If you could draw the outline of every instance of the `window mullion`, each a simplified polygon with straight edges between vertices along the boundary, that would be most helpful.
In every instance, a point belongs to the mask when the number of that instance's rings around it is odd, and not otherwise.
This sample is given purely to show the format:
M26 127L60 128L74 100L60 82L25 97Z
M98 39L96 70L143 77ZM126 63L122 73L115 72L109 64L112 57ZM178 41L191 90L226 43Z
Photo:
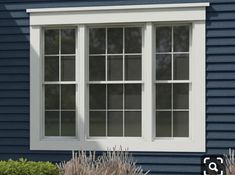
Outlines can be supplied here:
M154 65L153 67L155 61L154 56L154 27L152 23L147 23L145 28L144 30L144 34L143 55L144 55L142 60L143 70L143 74L144 88L142 99L143 99L142 103L143 109L142 130L143 136L147 141L151 142L153 140L154 132L154 128L153 128L155 121L154 116L154 103L155 105L154 98L154 86L153 82L154 78Z
M78 85L78 91L77 95L79 107L78 108L78 124L79 128L78 135L82 145L84 144L85 138L85 129L89 127L85 126L89 123L85 121L86 119L85 115L87 112L87 93L88 93L86 89L87 83L87 78L88 74L87 72L87 68L86 68L88 63L87 62L88 59L87 58L86 60L87 54L87 35L88 37L85 25L79 25L78 28L78 33L77 37L78 43L78 57L79 63L77 64L78 66L77 74L79 82Z

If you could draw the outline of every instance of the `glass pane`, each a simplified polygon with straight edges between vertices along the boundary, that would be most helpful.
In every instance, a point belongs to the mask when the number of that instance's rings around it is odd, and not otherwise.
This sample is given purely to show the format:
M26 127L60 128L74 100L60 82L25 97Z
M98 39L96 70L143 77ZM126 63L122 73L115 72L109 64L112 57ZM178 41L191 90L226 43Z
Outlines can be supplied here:
M172 64L171 61L171 55L169 54L157 54L156 57L156 80L171 80L171 69L172 71L171 64Z
M129 112L125 112L125 136L137 137L141 137L141 112L131 112L127 111Z
M106 85L98 85L94 84L89 86L90 94L89 99L90 99L89 101L90 105L90 109L106 109Z
M170 27L157 27L156 30L156 52L171 52L172 42L172 28Z
M187 54L176 54L178 55L174 55L174 69L173 67L174 73L174 79L177 80L189 80L189 55Z
M45 80L46 81L59 81L59 57L49 56L50 57L45 57L44 73L45 77L44 76Z
M100 81L105 80L105 57L103 56L90 56L89 65L89 71L90 81Z
M174 26L174 52L188 52L189 50L189 26Z
M61 53L64 54L75 54L75 29L62 29L61 32Z
M59 136L59 112L57 111L46 111L45 114L45 136Z
M108 112L108 136L123 136L123 112Z
M173 97L174 101L173 99L173 108L176 109L188 109L189 107L189 85L185 83L183 84L173 84L173 95L174 93Z
M123 53L123 28L109 28L107 29L108 43L108 53Z
M75 89L76 91L75 85L61 85L61 108L64 109L75 109Z
M156 109L171 109L171 99L172 97L171 92L171 90L172 92L171 87L172 89L171 84L157 84L156 87Z
M106 136L106 112L104 111L91 111L90 113L89 126L89 130L90 136Z
M141 28L139 27L133 27L131 28L125 28L125 53L141 53L142 51L142 43L141 39L142 41L141 34Z
M125 88L125 109L141 109L141 85L139 84L135 85L131 84L129 86L129 84L127 85L126 83Z
M108 59L108 80L123 80L123 57L121 56L109 56Z
M59 109L59 85L45 85L45 109Z
M141 56L135 55L128 55L130 56L125 56L125 79L128 80L141 80L141 73L142 75L141 66Z
M64 81L75 81L75 57L71 56L64 56L62 57L61 58L61 80Z
M75 111L62 111L61 114L61 136L75 136Z
M59 30L55 29L48 29L50 30L45 30L45 54L59 54Z
M189 137L189 121L188 112L174 112L173 115L173 136L176 137Z
M156 137L171 137L171 130L172 132L171 125L171 112L156 112Z
M105 54L105 28L90 28L89 31L89 50L90 54Z
M115 85L108 85L108 109L123 109L123 85L113 84Z

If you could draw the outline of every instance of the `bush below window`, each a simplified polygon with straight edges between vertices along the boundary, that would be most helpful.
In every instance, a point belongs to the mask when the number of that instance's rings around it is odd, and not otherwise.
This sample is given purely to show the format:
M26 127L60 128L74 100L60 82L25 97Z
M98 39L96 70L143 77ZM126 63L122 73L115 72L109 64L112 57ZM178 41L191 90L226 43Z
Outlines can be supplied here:
M59 174L58 170L56 166L49 162L37 162L29 161L22 159L21 159L17 161L10 160L8 161L0 161L0 175L57 175Z

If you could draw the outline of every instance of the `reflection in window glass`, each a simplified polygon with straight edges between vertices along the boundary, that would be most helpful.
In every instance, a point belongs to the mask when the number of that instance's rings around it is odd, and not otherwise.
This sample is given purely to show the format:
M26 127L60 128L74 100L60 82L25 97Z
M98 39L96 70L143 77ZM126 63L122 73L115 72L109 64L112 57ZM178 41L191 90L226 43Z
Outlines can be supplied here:
M141 68L141 56L139 55L126 55L125 58L125 80L141 80L142 73Z
M189 119L188 112L174 112L173 125L173 131L174 137L188 137L189 135Z
M61 32L61 54L74 54L75 52L75 29L62 29Z
M55 56L46 56L45 59L44 73L45 77L44 76L45 81L58 81L59 79L59 57Z
M105 64L106 60L105 62L105 57L103 56L90 56L89 61L89 68L90 72L89 73L89 77L90 81L104 81L105 79L105 70L106 72Z
M172 127L171 127L172 125L171 112L167 112L163 111L165 112L156 112L156 117L157 115L156 122L156 137L170 137L172 136L171 132L172 134Z
M108 136L123 136L123 113L121 112L108 112L108 123L107 121L108 125Z
M107 39L108 43L107 44L108 53L111 54L123 53L123 28L108 28L107 31Z
M89 50L90 54L105 54L105 48L106 42L105 37L106 33L105 28L90 28L89 31Z
M59 30L57 29L48 29L46 30L45 31L45 42L44 51L46 55L51 54L59 54Z
M176 54L173 56L174 68L173 66L174 74L174 80L189 80L189 55L187 54Z
M108 71L107 69L108 75L108 80L123 80L123 57L121 56L109 56L107 59L108 63L108 69L107 67Z
M61 80L64 81L75 81L75 57L73 56L62 56L61 59Z
M172 68L171 55L169 54L157 54L156 57L156 80L171 80L172 72L171 70Z
M106 112L104 111L90 111L89 120L89 134L91 137L94 136L106 136Z
M128 111L129 112L125 112L125 132L124 136L135 137L141 136L141 113L140 111L136 112Z

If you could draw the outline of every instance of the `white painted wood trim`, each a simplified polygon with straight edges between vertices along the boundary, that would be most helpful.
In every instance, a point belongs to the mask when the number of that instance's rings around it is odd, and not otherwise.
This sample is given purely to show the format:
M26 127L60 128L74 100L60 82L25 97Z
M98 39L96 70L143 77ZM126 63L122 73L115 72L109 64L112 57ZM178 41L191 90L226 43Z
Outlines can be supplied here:
M118 6L90 7L65 8L45 9L30 9L26 11L30 12L30 25L67 25L90 24L102 24L109 23L113 24L118 23L128 23L133 22L137 23L148 22L156 22L179 21L181 22L186 21L205 20L206 16L205 9L210 3L194 3L182 4L178 4L170 4L148 5L140 5Z
M160 4L142 5L126 5L110 6L106 6L80 7L76 7L58 8L45 8L31 9L27 9L26 12L28 13L32 13L49 12L62 12L87 11L96 11L115 10L132 10L149 9L153 9L172 8L177 8L200 7L206 7L210 5L209 2L205 2L207 3L187 3L169 4Z

